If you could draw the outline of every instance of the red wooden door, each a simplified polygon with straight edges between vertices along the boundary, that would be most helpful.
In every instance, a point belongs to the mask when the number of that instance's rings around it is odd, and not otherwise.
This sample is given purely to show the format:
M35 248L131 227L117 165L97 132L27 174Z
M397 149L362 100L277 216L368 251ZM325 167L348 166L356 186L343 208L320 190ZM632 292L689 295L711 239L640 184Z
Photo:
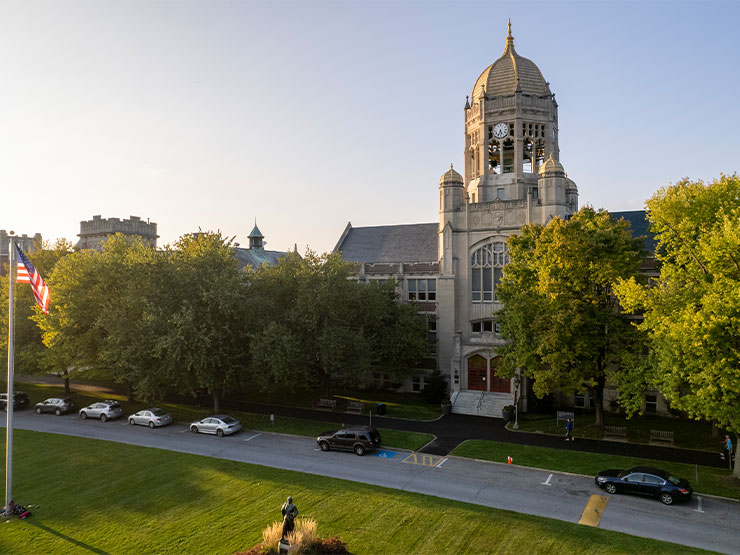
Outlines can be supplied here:
M474 355L468 359L468 389L471 390L487 391L486 383L487 365L486 359L479 355Z

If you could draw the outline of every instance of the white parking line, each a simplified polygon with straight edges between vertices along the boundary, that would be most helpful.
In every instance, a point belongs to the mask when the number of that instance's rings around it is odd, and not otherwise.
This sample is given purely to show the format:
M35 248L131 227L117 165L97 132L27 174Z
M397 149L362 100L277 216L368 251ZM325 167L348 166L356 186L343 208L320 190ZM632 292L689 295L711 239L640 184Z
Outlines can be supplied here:
M448 459L446 456L445 458L436 465L436 468L438 468L442 466Z
M251 440L263 434L259 433L258 433L254 435L244 440L242 440L246 442Z
M541 485L552 486L552 485L550 482L550 481L553 476L552 472L548 477L546 481L541 483Z
M189 428L186 428L180 431L179 432L179 433L183 433L189 431Z
M698 504L697 509L693 510L696 512L703 513L705 512L702 510L702 499L700 496L696 496Z

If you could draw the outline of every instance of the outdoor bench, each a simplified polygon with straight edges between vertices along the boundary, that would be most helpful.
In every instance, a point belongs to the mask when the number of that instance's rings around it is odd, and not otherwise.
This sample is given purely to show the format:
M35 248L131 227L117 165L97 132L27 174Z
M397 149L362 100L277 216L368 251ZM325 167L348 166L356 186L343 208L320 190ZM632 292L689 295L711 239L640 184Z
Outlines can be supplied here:
M617 437L626 439L627 435L626 431L626 427L618 426L612 426L604 425L604 436Z
M357 412L362 413L364 410L364 404L363 402L355 401L349 401L347 405L347 411Z
M673 443L674 440L672 431L650 430L650 441L659 441L664 442Z
M336 400L332 399L323 399L323 398L318 400L317 404L317 408L322 409L327 409L334 410L336 407Z

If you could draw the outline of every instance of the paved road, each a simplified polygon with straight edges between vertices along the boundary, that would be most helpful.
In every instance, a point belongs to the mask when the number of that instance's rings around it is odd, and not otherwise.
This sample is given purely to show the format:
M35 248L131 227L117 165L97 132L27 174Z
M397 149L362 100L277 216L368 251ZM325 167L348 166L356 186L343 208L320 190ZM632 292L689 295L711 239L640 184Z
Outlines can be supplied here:
M123 420L104 423L92 420L82 421L75 415L56 417L22 410L14 415L17 428L106 440L232 460L344 479L572 522L579 521L592 495L607 495L593 484L592 478L459 458L404 451L384 451L373 456L358 457L351 453L321 452L313 439L245 430L233 436L221 438L190 434L186 423L175 423L168 427L151 430L141 426L131 427ZM664 506L657 500L617 495L609 497L599 524L601 528L723 552L740 554L740 503L699 496L687 504Z

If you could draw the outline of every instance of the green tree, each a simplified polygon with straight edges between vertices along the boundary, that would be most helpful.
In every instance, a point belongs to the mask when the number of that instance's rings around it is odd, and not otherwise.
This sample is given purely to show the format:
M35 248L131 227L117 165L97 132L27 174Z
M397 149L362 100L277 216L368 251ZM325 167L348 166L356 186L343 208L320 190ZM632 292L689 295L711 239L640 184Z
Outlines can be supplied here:
M263 389L268 389L274 383L319 386L327 397L334 385L358 385L366 382L372 370L381 369L399 377L408 372L428 350L425 322L411 305L400 305L396 302L393 284L379 285L364 285L351 278L353 268L336 253L319 255L309 251L303 259L295 253L285 257L275 266L262 266L249 272L251 313L256 323L251 344L253 375Z
M15 283L14 290L15 373L29 375L41 373L47 370L44 360L45 349L42 340L41 331L33 319L36 314L41 313L36 304L31 288L28 284L19 284ZM47 242L36 244L35 249L27 254L29 258L46 282L58 260L72 251L73 245L64 239L59 239L52 244ZM0 278L0 325L4 331L8 329L8 312L9 274ZM0 333L0 345L3 351L7 351L7 333Z
M651 346L651 381L674 408L686 411L691 418L709 420L734 432L737 441L740 427L740 179L736 173L706 184L685 179L674 185L662 188L647 202L648 218L658 243L656 256L660 264L660 276L649 287L632 280L622 280L615 290L626 309L644 311L644 319L639 327L649 335ZM735 465L735 476L740 478L740 467Z
M603 425L603 392L607 379L620 384L625 375L636 373L620 370L627 354L641 349L638 335L626 316L620 311L611 286L617 279L635 276L643 254L640 241L632 238L628 222L612 219L608 212L585 207L568 220L552 219L547 226L531 225L523 227L521 236L511 236L508 242L510 262L504 269L498 292L504 308L498 313L502 335L509 342L502 350L504 357L504 371L511 377L518 369L533 379L533 391L540 398L557 389L566 393L589 391L595 402L597 425Z
M160 364L156 372L160 380L165 379L180 391L195 394L205 390L213 401L214 411L219 412L221 399L230 387L241 382L246 372L249 349L249 318L245 310L248 291L234 256L231 241L224 238L217 232L203 232L184 236L175 245L164 252L162 266L156 269L156 278L152 282L159 293L152 296L149 313L157 338L154 345L154 353ZM159 387L160 383L153 383L151 387Z

